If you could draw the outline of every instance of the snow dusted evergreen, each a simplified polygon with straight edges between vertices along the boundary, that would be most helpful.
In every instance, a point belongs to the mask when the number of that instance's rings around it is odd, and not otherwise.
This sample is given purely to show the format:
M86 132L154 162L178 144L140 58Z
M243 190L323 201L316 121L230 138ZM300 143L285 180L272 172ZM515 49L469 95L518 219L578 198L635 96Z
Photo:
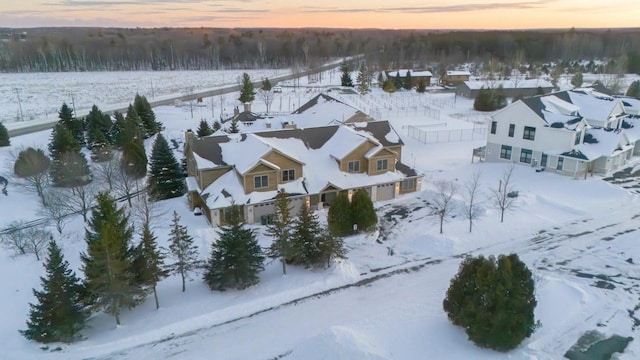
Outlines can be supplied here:
M143 129L143 137L147 138L154 135L159 132L162 128L162 123L156 120L156 117L146 97L136 94L134 101L133 107L135 110L141 121Z
M51 165L49 170L53 186L68 187L72 187L87 183L91 181L91 172L86 159L81 151L81 146L70 131L65 125L59 123L54 126L49 145L49 150L51 161Z
M165 256L157 244L156 237L150 228L149 223L143 225L141 238L140 242L133 251L134 257L133 266L137 284L143 287L145 290L153 292L156 308L159 309L159 302L156 289L158 283L169 275L169 271L167 270L164 262Z
M60 249L54 240L50 240L48 251L48 256L45 262L46 276L39 279L43 288L39 291L34 289L33 293L38 303L30 304L29 318L27 322L27 330L19 330L27 339L43 343L58 342L72 342L80 338L80 332L84 328L89 314L85 309L82 297L84 292L81 282L71 270Z
M0 124L0 147L9 146L10 144L10 137L7 129L1 121Z
M181 167L164 137L160 132L155 139L151 155L151 164L148 177L148 194L151 200L154 201L177 197L182 195L186 192L184 179Z
M239 289L244 289L259 282L259 272L264 269L264 257L253 229L248 229L242 221L239 206L233 205L229 211L226 220L228 224L221 227L218 233L220 239L212 244L210 257L205 267L204 280L212 290L223 291L230 288Z
M107 193L100 193L97 197L97 206L92 211L86 232L87 251L81 254L82 268L85 275L85 283L91 298L93 310L104 312L115 317L116 324L120 326L120 314L123 307L132 308L138 304L144 294L143 290L136 280L131 253L131 242L133 234L133 229L124 208L118 208L114 199Z
M293 218L291 212L290 202L285 192L279 192L276 198L275 204L276 208L276 212L272 220L267 226L266 235L273 237L273 242L268 251L267 255L272 258L281 258L282 270L286 276L286 263L291 261L293 257L293 251L291 244L291 236L293 224Z
M329 265L332 258L343 258L345 254L343 242L341 238L330 234L329 231L321 226L316 214L311 211L305 203L301 209L299 215L294 222L292 238L293 258L292 262L303 265L308 267L315 266Z
M197 136L199 137L203 137L211 135L214 131L209 125L205 119L201 119L199 126L196 132Z

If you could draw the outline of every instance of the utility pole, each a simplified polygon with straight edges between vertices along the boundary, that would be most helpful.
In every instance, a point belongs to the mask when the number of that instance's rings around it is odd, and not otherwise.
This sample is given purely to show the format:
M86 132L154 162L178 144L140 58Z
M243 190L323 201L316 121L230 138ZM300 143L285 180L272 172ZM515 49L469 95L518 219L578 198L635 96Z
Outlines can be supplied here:
M19 95L19 91L21 91L17 88L14 88L14 90L16 93L17 98L18 102L20 117L20 121L24 121L23 110L22 112L21 101Z

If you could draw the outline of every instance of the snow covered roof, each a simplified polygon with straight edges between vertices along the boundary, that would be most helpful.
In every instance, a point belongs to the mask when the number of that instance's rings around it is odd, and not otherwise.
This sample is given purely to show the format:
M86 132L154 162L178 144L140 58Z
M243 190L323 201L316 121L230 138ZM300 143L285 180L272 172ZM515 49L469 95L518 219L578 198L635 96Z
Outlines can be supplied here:
M417 176L416 171L403 164L396 162L396 171L371 176L365 173L348 173L342 172L336 159L340 159L365 142L371 142L376 145L368 154L373 155L388 146L399 146L404 144L387 121L381 121L350 125L332 126L316 128L274 131L230 136L207 137L196 140L196 142L209 143L213 149L217 149L222 155L208 154L223 159L225 164L234 165L238 173L243 174L261 163L275 169L279 167L261 158L273 149L301 163L303 167L303 178L277 186L289 194L311 194L319 192L330 184L340 189L346 189L400 181L409 176ZM241 177L234 171L229 171L209 185L202 193L210 208L228 207L233 201L237 204L249 204L258 203L277 196L277 191L262 191L245 194ZM203 149L203 145L193 149ZM206 155L200 154L200 158Z
M388 71L387 73L389 77L396 77L399 72L401 78L406 76L408 71L410 71L412 77L432 77L432 73L430 71L422 70L400 69L396 71Z
M453 70L449 70L447 71L446 72L446 76L469 76L472 74L468 71Z
M591 161L601 157L609 157L613 155L617 152L626 150L634 145L630 145L623 131L618 130L599 128L589 128L586 133L598 142L584 142L576 146L569 152L561 154L563 155Z
M539 79L529 79L527 80L514 81L512 80L499 80L477 81L465 81L464 84L470 89L474 90L478 90L482 88L491 88L495 89L501 86L505 89L534 89L539 87L546 88L553 88L553 85L549 82L545 80Z

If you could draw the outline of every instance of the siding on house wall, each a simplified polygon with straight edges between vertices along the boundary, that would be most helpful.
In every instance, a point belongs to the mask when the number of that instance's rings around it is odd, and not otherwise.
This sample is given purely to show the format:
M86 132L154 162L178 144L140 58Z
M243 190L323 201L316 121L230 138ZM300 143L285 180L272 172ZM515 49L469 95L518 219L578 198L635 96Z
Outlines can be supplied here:
M199 176L197 176L198 184L200 187L200 189L204 189L220 177L232 169L231 167L223 167L219 168L202 170L199 171Z
M402 152L402 146L398 145L399 146L390 146L385 148L388 149L396 153L397 155L397 160L400 162L402 162L402 156L401 158Z
M391 171L391 172L395 171L395 156L390 154L386 155L385 152L380 153L385 155L380 156L372 157L369 161L368 175L376 175ZM377 170L377 164L378 160L382 160L387 158L387 169L381 170Z
M348 162L353 161L360 160L360 173L367 171L368 165L368 161L364 156L368 151L376 146L376 145L368 141L359 146L350 153L343 158L340 162L340 170L343 172L348 172Z
M278 173L278 184L282 183L282 171L287 170L294 170L295 179L303 177L303 168L301 164L275 151L271 151L261 158L276 165L282 169Z
M244 189L246 194L256 191L270 191L277 190L277 177L278 171L270 168L262 164L261 164L249 172L244 175L243 179L243 183ZM256 189L254 179L255 176L261 176L266 174L268 177L268 186L263 188Z

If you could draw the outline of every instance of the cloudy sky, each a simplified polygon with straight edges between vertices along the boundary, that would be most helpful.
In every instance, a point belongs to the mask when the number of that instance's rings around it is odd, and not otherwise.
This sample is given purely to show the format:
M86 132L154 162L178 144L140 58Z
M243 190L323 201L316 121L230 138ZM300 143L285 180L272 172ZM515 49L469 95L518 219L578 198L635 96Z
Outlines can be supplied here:
M640 27L640 0L367 0L143 0L0 0L0 27L78 26L125 27L301 27L415 29L516 29L539 28L591 28Z

